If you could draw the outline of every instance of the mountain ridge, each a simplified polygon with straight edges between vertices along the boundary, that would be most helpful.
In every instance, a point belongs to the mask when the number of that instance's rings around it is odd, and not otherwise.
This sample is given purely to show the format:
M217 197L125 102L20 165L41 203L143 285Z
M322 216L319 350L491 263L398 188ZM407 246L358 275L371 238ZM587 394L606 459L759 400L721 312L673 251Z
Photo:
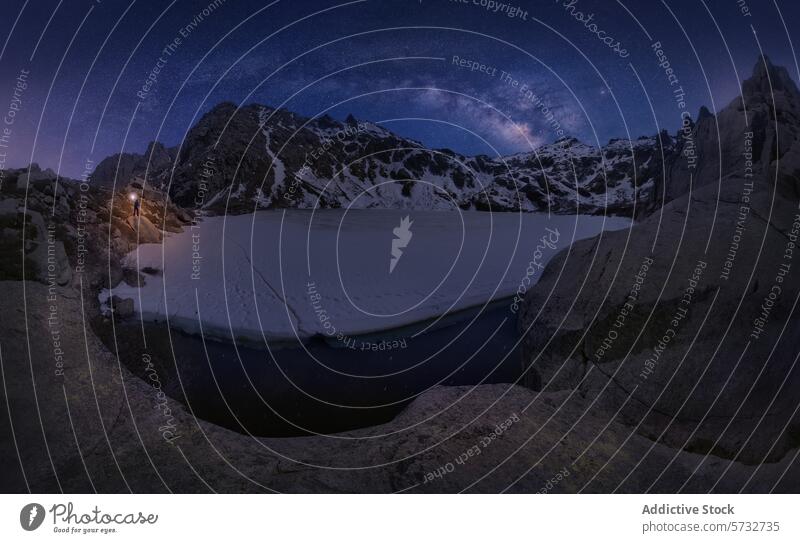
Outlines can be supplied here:
M351 115L343 122L326 115L315 120L253 103L240 107L225 101L212 108L190 130L183 144L169 148L152 141L144 154L126 153L113 155L100 162L91 177L94 182L106 186L146 181L149 185L168 190L177 203L213 212L250 212L261 208L370 207L437 209L453 208L502 211L572 211L580 208L593 214L612 209L619 214L630 214L636 200L646 199L654 186L655 168L644 167L644 175L633 172L643 164L657 165L655 154L657 137L641 137L635 140L613 139L601 149L567 137L529 152L494 158L485 155L465 156L448 149L431 149L370 122L359 121ZM192 198L192 187L202 178L208 186L203 198ZM668 146L673 143L670 137L661 135ZM642 183L633 182L646 176Z
M718 181L721 161L741 162L743 108L749 103L756 152L761 152L768 137L770 112L765 110L766 94L778 100L778 111L792 110L785 102L800 101L800 93L785 68L774 66L767 57L760 57L750 78L742 82L742 94L715 115L705 107L673 136L666 131L635 139L613 138L601 148L589 145L569 136L531 151L493 158L486 155L466 156L448 149L431 149L414 140L396 134L376 124L356 119L351 113L344 122L325 115L314 119L259 104L239 106L231 102L220 102L199 119L180 145L168 148L152 141L144 154L128 153L113 155L100 162L92 175L93 181L107 186L115 183L120 186L136 181L167 191L178 204L212 213L243 213L272 208L354 208L465 209L500 211L533 211L603 213L643 217L693 188ZM759 167L770 164L770 155L758 155ZM695 164L686 158L696 154Z

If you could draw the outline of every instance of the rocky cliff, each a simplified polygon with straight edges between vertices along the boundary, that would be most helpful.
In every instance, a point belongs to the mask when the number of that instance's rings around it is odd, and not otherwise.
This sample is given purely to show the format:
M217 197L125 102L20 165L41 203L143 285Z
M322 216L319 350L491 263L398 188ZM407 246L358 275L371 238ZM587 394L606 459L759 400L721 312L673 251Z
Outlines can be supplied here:
M564 390L597 408L612 411L637 434L662 444L710 456L749 463L775 462L795 454L800 441L797 395L800 379L796 356L800 350L800 324L795 310L800 292L800 259L795 246L799 229L797 172L800 92L784 70L761 58L741 95L715 117L706 112L697 122L693 134L702 166L690 173L682 163L672 163L667 191L673 201L627 231L609 233L572 245L551 262L535 289L527 295L519 326L525 335L525 358L529 383L545 391Z

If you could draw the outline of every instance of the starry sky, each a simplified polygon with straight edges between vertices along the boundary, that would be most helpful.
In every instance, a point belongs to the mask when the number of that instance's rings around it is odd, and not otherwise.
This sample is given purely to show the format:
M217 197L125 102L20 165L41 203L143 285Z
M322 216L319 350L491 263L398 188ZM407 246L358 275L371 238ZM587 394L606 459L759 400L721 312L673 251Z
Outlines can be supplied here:
M202 115L219 102L260 103L312 117L327 114L343 119L350 113L435 148L449 148L468 155L520 153L564 135L595 145L603 145L611 138L649 136L664 128L673 133L682 121L665 70L651 45L658 42L685 94L686 106L694 115L703 104L715 112L739 95L740 81L749 76L761 51L799 77L793 42L799 44L800 3L790 0L654 0L650 1L564 0L494 2L490 0L262 0L4 0L0 27L0 115L18 106L8 139L6 167L20 167L34 161L69 177L80 177L86 166L118 151L142 152L153 139L175 146Z

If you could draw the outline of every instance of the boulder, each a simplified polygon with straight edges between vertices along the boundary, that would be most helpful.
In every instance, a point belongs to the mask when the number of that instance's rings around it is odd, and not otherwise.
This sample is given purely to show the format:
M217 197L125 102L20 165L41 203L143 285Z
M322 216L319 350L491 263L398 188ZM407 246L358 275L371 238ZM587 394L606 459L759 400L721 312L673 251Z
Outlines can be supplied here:
M21 204L20 200L12 198L4 198L0 200L0 216L10 215L15 217Z
M30 251L27 256L35 266L37 280L47 284L54 283L62 286L69 284L72 278L72 269L66 253L63 241L57 239L57 230L52 228L53 223L46 224L40 213L29 210L30 223L36 230L35 236L24 238Z
M123 319L133 316L135 312L135 307L134 300L130 298L121 298L116 296L112 296L110 301L114 314Z
M135 269L127 267L123 267L122 270L123 276L123 280L127 285L139 288L146 284L146 278Z
M153 224L150 220L143 216L136 217L131 215L126 221L128 225L133 229L136 234L136 238L139 244L146 243L159 243L162 239L162 232L157 228Z

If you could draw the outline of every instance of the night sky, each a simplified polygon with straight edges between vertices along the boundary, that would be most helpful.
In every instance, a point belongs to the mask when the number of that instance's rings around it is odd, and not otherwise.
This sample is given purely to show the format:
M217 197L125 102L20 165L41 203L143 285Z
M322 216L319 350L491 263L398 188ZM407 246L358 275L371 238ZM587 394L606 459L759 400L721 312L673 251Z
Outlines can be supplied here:
M447 147L468 155L522 152L559 137L541 111L549 109L565 134L594 145L605 144L609 138L652 135L662 128L675 132L681 117L665 73L650 45L659 40L686 95L686 108L695 115L701 105L719 111L739 94L739 80L749 76L761 50L797 78L792 42L800 44L797 26L800 8L796 1L676 0L637 2L575 0L511 2L512 9L488 10L488 0L261 1L215 0L138 1L2 0L0 67L0 114L21 103L11 128L5 167L20 167L32 161L71 177L80 177L87 159L97 162L119 150L142 152L151 139L175 146L200 116L220 101L280 106L308 117L328 113L342 120L350 113L436 148ZM485 64L483 72L455 65L453 57ZM16 79L26 71L26 88L20 91Z

